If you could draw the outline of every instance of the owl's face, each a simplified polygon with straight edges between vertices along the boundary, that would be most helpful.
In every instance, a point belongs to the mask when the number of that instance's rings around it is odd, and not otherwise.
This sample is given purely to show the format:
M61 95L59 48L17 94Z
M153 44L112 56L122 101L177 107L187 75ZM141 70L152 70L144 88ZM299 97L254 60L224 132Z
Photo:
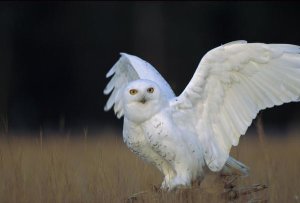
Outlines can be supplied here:
M124 92L124 103L125 117L134 122L139 123L143 122L148 119L160 110L165 106L167 101L165 97L162 93L158 85L152 81L148 80L144 80L140 79L141 80L136 80L128 84Z

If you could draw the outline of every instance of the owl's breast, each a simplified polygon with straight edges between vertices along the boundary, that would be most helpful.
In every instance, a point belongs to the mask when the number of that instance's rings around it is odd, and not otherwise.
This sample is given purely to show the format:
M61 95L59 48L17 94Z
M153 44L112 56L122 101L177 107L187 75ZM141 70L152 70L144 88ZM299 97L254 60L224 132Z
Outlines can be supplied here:
M123 139L125 143L130 150L137 155L143 160L149 163L155 163L159 161L154 159L159 159L156 154L149 145L149 143L146 139L144 135L145 133L143 129L138 125L128 120L124 119L123 135Z

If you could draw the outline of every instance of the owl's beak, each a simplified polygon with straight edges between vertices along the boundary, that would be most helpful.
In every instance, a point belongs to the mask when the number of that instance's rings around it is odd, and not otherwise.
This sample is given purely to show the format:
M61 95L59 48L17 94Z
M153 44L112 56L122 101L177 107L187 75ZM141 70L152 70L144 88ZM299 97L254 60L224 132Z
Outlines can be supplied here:
M146 99L144 96L140 101L141 103L145 104L147 100Z

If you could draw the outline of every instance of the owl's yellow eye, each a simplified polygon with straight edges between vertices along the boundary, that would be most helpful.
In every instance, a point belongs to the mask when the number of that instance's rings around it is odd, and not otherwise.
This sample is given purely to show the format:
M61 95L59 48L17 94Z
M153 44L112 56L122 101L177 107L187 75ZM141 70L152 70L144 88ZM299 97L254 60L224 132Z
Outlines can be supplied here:
M148 94L149 93L153 93L154 92L154 88L151 87L147 89Z
M134 89L132 89L128 92L132 95L133 95L137 94L138 90Z

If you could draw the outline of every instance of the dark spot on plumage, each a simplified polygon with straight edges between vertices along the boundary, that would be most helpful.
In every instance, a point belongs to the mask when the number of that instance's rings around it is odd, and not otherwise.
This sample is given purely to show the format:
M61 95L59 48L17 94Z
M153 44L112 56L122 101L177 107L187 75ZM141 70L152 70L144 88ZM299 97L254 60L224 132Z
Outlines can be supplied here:
M153 127L157 128L160 127L162 124L161 122L159 123Z

